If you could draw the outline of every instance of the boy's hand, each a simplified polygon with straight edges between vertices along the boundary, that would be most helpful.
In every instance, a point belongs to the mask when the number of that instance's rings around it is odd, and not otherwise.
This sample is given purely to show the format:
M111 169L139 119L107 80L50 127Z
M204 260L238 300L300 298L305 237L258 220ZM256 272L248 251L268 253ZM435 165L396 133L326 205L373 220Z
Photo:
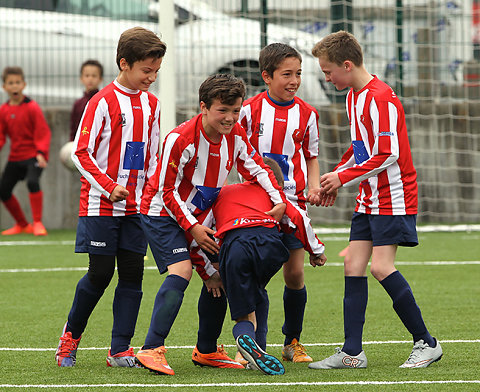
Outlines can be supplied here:
M312 205L319 206L321 201L321 188L309 189L306 197L306 200Z
M325 174L320 177L320 183L322 188L327 194L331 194L335 192L336 190L342 186L338 173L334 172L330 172Z
M208 234L214 235L215 231L207 227L200 224L196 224L189 230L192 235L199 246L204 250L210 253L214 254L218 254L220 247Z
M128 197L129 193L129 191L127 189L120 185L117 185L112 192L109 197L109 199L113 202L118 202L124 200Z
M208 280L204 281L205 285L207 288L208 292L212 294L214 298L215 297L221 297L222 293L222 291L224 291L223 283L220 276L218 271L211 276Z
M286 208L286 203L280 203L276 205L270 210L265 212L268 215L272 216L275 220L279 222L282 218L285 212Z
M322 266L326 263L327 259L327 258L324 253L320 255L310 255L310 264L314 267L318 266Z
M48 163L43 154L37 154L36 157L38 167L42 168L43 169L47 167Z
M329 194L322 188L319 193L320 201L318 205L326 207L333 206L336 200L337 194L338 194L338 190L336 190L332 193Z

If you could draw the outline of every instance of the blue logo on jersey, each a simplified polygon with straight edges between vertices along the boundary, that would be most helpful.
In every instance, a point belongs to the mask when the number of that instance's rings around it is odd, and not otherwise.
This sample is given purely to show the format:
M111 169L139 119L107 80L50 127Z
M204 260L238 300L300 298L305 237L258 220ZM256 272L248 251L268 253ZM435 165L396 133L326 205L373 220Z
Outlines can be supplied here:
M124 160L123 169L128 170L144 170L144 148L145 142L127 142L126 144Z
M263 155L265 157L270 158L274 160L278 163L280 167L284 177L284 181L288 181L289 167L288 161L288 157L287 155L271 153L264 152Z
M196 186L197 192L193 198L191 202L198 208L203 211L211 207L215 201L222 187L216 187L218 188L213 187L201 186Z
M352 141L352 143L354 154L355 162L356 164L360 164L370 158L364 144L365 143L361 140L355 140L357 141Z

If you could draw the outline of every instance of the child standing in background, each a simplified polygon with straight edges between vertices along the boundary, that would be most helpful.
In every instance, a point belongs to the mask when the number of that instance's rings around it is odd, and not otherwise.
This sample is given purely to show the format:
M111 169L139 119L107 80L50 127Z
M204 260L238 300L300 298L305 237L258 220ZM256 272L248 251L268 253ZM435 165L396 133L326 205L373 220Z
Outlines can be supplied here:
M86 105L89 100L99 91L99 87L103 79L103 67L101 63L93 59L85 61L81 66L80 71L80 80L85 89L83 96L75 101L72 108L70 120L70 141L73 141Z
M47 166L50 144L51 132L38 104L22 93L26 85L23 70L19 67L6 67L2 73L3 87L9 97L8 101L0 106L0 150L6 142L7 135L11 143L8 161L0 181L0 198L16 222L12 228L2 231L2 235L14 235L24 233L32 233L37 236L48 235L42 221L43 197L39 182L42 172ZM26 180L32 213L33 225L28 222L17 199L12 193L17 181Z

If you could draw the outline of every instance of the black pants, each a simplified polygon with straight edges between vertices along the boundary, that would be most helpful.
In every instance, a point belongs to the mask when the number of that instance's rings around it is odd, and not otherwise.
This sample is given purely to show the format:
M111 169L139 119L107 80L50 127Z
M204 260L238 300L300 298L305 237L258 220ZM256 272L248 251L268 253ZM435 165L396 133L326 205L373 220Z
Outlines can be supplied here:
M39 181L43 169L38 166L36 157L23 161L8 161L0 181L0 199L3 201L7 201L12 195L13 189L18 182L26 179L27 187L30 193L34 193L40 191L40 186Z

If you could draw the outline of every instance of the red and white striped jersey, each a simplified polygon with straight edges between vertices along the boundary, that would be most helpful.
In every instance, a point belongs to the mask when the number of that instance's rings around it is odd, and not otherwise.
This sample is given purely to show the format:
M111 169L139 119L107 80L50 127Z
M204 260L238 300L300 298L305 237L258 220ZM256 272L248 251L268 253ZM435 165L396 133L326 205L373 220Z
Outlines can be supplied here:
M305 199L304 191L307 184L307 169L306 160L315 159L318 154L319 133L318 126L319 115L316 109L296 96L292 103L286 106L282 106L273 102L265 91L245 101L240 114L239 121L245 129L250 142L261 156L268 156L278 162L284 175L284 191L288 199L293 202L300 201L304 203Z
M347 95L346 102L352 140L352 144L342 158L340 163L335 168L343 185L347 186L360 183L356 211L369 214L384 215L404 215L417 213L417 190L416 173L412 159L405 120L405 114L399 99L390 87L375 76L362 90L355 92L351 89Z
M223 134L220 143L211 143L202 126L202 115L200 114L182 124L169 133L165 139L160 160L155 174L149 181L141 203L141 213L156 216L171 216L187 232L197 221L197 216L202 212L210 209L224 184L231 169L235 165L239 173L248 180L255 180L266 190L274 204L281 203L283 194L279 189L272 172L266 169L262 159L249 143L243 128L237 122L228 136Z
M139 213L139 205L146 181L155 171L158 157L159 139L160 103L154 95L148 92L128 90L115 80L99 92L88 102L78 128L72 153L72 159L82 175L79 214L81 216L120 216ZM108 197L117 185L123 185L130 193L126 200L112 203Z

